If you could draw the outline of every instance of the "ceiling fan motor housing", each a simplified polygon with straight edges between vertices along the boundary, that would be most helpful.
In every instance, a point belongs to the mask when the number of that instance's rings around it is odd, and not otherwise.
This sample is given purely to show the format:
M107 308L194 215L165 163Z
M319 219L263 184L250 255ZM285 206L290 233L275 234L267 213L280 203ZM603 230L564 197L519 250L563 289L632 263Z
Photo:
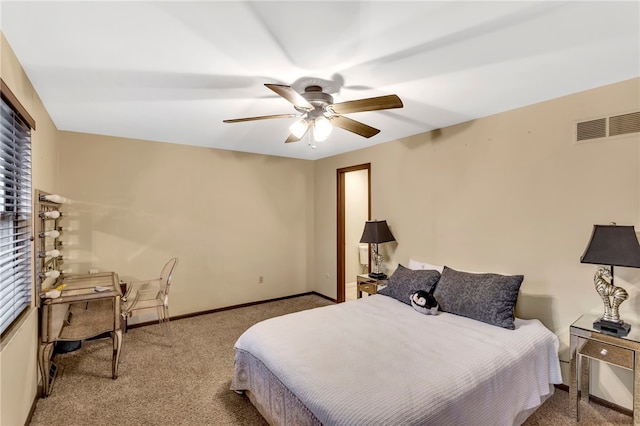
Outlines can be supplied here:
M309 110L295 106L296 110L302 113L307 113L307 118L313 119L323 114L326 110L328 106L333 104L333 96L323 92L321 86L309 86L305 88L305 92L300 95L315 107L313 110Z

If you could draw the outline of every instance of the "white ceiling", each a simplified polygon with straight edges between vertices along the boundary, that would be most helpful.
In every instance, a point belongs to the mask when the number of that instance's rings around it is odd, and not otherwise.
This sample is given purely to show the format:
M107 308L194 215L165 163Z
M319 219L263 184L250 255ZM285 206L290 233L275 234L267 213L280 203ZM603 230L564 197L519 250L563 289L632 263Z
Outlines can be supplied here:
M282 2L252 1L103 1L0 1L0 26L59 130L83 132L307 159L318 159L458 123L596 87L640 76L640 1L566 2L398 1L288 1ZM226 124L223 119L296 112L291 104L265 87L263 83L281 83L302 89L309 78L335 88L334 101L339 102L396 93L405 103L402 109L351 114L347 116L382 130L369 140L336 127L327 141L312 150L306 140L285 144L293 118Z

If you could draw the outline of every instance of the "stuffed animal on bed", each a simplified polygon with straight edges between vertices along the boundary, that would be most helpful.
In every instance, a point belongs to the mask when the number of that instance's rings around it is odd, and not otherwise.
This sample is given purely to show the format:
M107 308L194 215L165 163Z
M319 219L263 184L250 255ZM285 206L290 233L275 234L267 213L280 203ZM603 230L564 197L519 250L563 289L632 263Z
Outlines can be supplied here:
M428 315L437 315L438 308L438 304L434 296L430 293L426 291L422 290L418 290L410 295L411 306L418 312Z

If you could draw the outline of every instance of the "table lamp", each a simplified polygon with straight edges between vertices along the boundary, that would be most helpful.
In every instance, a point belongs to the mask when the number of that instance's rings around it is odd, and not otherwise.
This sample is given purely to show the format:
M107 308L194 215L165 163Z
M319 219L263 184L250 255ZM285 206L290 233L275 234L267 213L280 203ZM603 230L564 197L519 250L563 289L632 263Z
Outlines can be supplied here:
M372 271L368 274L371 278L380 279L386 279L387 275L381 272L381 264L383 260L383 256L379 254L378 245L380 243L396 241L388 227L386 220L378 221L373 221L367 221L360 241L362 243L367 243L371 244L371 248L373 263Z
M619 305L629 297L625 289L614 285L614 266L640 268L640 246L633 226L617 226L614 222L609 225L595 225L589 242L581 259L581 263L606 265L610 267L602 266L598 267L594 276L594 285L604 304L604 315L593 323L594 329L617 336L624 336L628 334L631 326L620 319L619 312Z

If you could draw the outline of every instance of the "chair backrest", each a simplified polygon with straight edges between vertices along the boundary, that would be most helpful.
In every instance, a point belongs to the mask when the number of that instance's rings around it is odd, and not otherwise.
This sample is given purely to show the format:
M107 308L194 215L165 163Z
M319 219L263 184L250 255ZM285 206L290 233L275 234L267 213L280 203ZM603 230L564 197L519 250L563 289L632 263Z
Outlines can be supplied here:
M177 258L171 258L165 265L162 270L160 278L160 292L166 297L168 294L171 282L173 272L178 260Z

